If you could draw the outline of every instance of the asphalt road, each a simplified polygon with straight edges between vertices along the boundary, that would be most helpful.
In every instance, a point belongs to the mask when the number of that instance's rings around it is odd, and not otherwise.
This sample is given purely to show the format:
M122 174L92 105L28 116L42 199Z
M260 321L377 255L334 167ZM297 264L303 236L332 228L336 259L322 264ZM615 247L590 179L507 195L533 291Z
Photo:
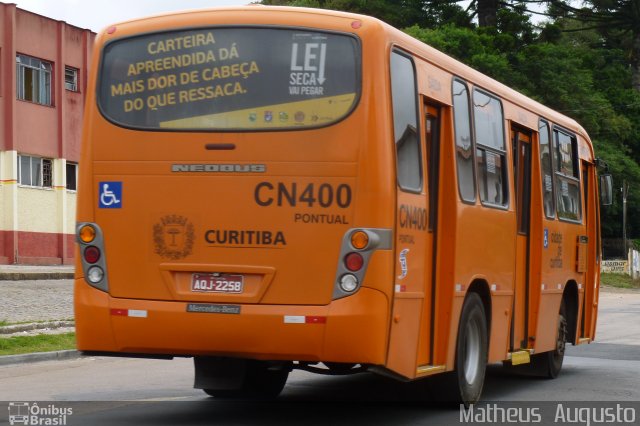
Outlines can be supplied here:
M11 401L39 401L39 407L49 407L50 411L72 409L72 414L63 418L67 425L108 425L131 424L142 425L209 424L224 425L287 424L440 425L460 424L460 409L430 405L421 383L409 385L368 374L343 377L325 377L297 371L292 373L280 398L276 401L228 401L209 398L201 391L192 389L193 367L191 359L177 359L172 361L105 358L84 358L67 361L48 362L0 367L0 402L0 425L7 421L4 405ZM640 423L640 293L607 293L601 296L597 343L570 348L561 374L556 380L547 380L515 374L497 365L489 366L483 394L483 403L476 406L485 409L484 414L499 413L514 406L521 423L554 424L579 410L595 410L599 401L612 410L628 408L627 419L633 414L634 425ZM575 411L562 411L575 406Z

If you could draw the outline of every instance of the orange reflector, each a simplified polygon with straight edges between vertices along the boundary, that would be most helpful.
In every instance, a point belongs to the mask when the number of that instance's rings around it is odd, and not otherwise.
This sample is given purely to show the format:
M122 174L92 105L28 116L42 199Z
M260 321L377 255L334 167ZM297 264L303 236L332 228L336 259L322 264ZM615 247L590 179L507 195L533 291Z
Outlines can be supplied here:
M95 228L89 225L85 225L80 229L79 233L79 237L81 241L85 243L89 243L93 241L95 239L96 233Z
M362 231L355 231L351 236L351 242L352 246L356 249L361 250L366 248L369 242L369 238L366 232Z

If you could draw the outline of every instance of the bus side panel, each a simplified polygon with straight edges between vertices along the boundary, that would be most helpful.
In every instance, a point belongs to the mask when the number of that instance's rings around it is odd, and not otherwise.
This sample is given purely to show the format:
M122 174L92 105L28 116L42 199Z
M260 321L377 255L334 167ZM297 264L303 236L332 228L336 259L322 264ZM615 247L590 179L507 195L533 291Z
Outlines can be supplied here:
M353 300L343 299L333 302L329 308L330 321L326 325L323 360L342 360L342 362L354 362L381 365L385 363L388 334L388 327L390 314L388 299L383 293L374 290L363 289L359 298Z
M114 351L117 345L113 333L113 329L111 323L109 295L108 294L93 288L88 285L83 278L75 279L74 288L74 309L76 329L76 338L78 350L105 351Z
M487 319L492 318L489 348L489 352L492 359L503 359L510 328L510 320L513 313L511 307L514 289L515 241L515 213L511 211L481 206L461 205L458 223L458 231L456 261L456 278L455 285L460 284L460 290L466 292L474 282L488 289L493 288L500 296L492 298L491 312L485 312ZM508 309L510 315L504 316L504 309ZM500 307L504 307L502 311L495 311ZM461 316L458 311L457 317Z
M498 291L492 292L491 305L491 327L489 336L490 340L488 356L488 363L498 362L504 360L509 347L509 334L510 326L509 322L511 317L513 295L511 291ZM489 316L487 312L487 320Z
M453 115L451 107L446 107L442 109L441 144L441 168L439 186L439 192L440 196L438 218L438 239L437 246L438 260L436 268L434 313L433 317L435 321L434 332L433 365L446 365L447 370L453 370L454 351L459 317L463 299L455 297L456 269L459 262L457 258L457 245L458 235L461 231L457 228L459 217L451 212L457 212L460 204L456 179L450 178L456 175L455 152L453 126ZM451 78L443 83L443 87L451 87Z
M577 224L557 220L553 221L545 221L543 232L547 239L546 248L543 243L541 258L542 259L541 280L538 289L540 293L540 301L534 347L536 353L553 350L556 346L557 322L563 295L568 283L574 281L578 288L579 297L577 301L579 307L582 300L585 274L576 272L577 246L577 236L584 235L585 227ZM577 327L576 336L580 334L580 308L575 318Z

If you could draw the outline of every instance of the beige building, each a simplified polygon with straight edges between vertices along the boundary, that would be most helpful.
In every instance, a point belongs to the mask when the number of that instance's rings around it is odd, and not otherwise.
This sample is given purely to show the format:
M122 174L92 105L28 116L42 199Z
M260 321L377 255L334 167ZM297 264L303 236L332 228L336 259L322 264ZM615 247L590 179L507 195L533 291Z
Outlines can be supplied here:
M95 33L17 8L15 4L0 3L0 264L73 264L75 215L78 163L88 69Z

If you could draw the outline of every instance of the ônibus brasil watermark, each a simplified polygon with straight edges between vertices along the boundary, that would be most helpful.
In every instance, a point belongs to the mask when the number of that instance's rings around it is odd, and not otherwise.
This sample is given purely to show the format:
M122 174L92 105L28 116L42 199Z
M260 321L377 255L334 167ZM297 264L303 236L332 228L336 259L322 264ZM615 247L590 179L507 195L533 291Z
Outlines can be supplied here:
M606 424L635 424L637 417L636 408L624 403L612 403L598 402L588 403L566 402L564 403L541 403L537 406L532 403L503 403L473 404L466 408L460 404L459 422L467 424L535 424L540 423L551 424L575 424L587 426Z
M63 426L67 425L68 418L73 415L73 408L67 407L61 407L60 404L48 403L45 405L41 405L36 402L11 402L8 404L9 418L9 425L48 426Z

